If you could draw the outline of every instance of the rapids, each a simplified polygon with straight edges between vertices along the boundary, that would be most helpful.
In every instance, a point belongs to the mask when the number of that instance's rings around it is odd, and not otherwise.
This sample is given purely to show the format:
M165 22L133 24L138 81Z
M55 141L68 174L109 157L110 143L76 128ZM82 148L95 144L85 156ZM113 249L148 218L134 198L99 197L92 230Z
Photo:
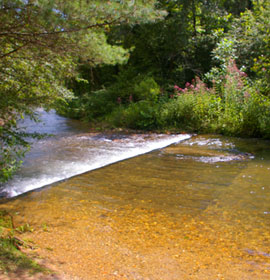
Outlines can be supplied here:
M41 133L51 135L41 140L35 140L32 144L31 151L27 153L22 167L17 173L12 180L1 187L2 196L14 197L21 194L82 173L106 166L110 164L159 149L189 138L190 136L186 134L175 135L147 134L133 135L94 133L89 133L90 129L87 125L75 120L71 120L57 115L53 110L48 112L41 109L38 111L40 122L37 123L27 118L20 124L30 133Z

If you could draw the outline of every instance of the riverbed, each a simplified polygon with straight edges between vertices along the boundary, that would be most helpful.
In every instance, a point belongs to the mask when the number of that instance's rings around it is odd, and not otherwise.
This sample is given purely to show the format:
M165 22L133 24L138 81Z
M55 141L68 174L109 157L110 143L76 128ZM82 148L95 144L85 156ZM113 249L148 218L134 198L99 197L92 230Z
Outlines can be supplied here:
M69 137L85 137L81 140L89 139L81 146L88 147L91 139L108 148L109 144L119 149L116 154L137 147L141 148L154 143L162 144L135 156L111 162L107 165L73 177L21 195L1 202L0 208L8 209L14 216L15 225L29 223L34 232L25 232L22 237L34 243L34 252L64 274L64 279L138 279L142 280L217 279L256 279L265 280L270 278L270 158L269 141L231 138L212 135L189 136L185 135L125 135L121 134L97 135L87 134L87 131L80 131L50 141L58 143ZM78 162L76 158L69 154L73 162ZM51 148L54 155L57 149Z

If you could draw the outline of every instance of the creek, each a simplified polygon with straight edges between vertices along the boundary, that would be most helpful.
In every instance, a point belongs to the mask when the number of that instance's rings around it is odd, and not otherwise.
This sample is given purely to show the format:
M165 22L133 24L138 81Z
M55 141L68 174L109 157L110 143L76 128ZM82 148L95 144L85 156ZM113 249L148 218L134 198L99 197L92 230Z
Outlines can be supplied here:
M1 190L11 198L2 199L1 208L8 209L14 216L15 224L29 223L35 231L24 233L24 237L30 239L35 243L37 253L73 279L142 279L146 280L213 279L270 279L270 158L269 141L254 139L242 139L210 135L191 136L183 134L175 135L150 134L96 133L88 133L89 129L86 125L57 116L54 112L48 113L42 112L43 116L51 121L45 125L44 132L57 134L55 136L35 142L22 169L10 183Z
M41 109L37 113L41 122L36 123L27 117L22 123L21 121L20 126L26 129L26 132L33 133L47 134L48 136L41 140L32 140L32 148L26 155L23 166L12 179L8 183L1 187L2 196L14 197L21 194L82 173L92 170L123 160L149 152L153 150L161 148L191 137L188 135L175 135L141 134L141 135L117 133L114 134L110 133L89 133L90 129L88 125L78 121L65 118L58 115L53 111L47 112Z

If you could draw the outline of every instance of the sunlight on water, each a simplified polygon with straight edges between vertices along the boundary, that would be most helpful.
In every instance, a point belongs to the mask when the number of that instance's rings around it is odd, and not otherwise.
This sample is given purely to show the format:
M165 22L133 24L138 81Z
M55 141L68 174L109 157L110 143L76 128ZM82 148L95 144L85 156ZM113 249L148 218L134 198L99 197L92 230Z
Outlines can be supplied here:
M76 121L72 121L57 115L54 111L49 112L39 111L41 121L37 124L27 118L21 125L29 132L34 132L52 134L54 135L34 142L31 150L26 156L25 161L20 171L15 174L14 178L4 185L1 189L2 195L12 197L73 176L111 164L116 162L162 148L174 143L190 138L188 134L170 135L155 134L125 135L119 133L111 134L88 133L89 128Z
M10 210L15 216L15 224L29 223L35 229L33 233L25 233L24 236L34 241L41 256L48 259L70 275L82 279L149 279L153 280L226 279L256 279L265 280L270 278L270 159L269 142L256 140L243 140L231 138L204 136L198 136L168 147L77 176L68 180L35 192L29 193L6 202L2 207ZM198 160L205 157L209 160Z

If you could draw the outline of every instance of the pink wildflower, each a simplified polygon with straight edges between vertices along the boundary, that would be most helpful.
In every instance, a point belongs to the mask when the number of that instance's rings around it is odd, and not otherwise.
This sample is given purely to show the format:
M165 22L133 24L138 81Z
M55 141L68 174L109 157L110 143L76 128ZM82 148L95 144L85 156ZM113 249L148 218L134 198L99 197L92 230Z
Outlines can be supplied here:
M185 85L187 89L190 85L191 85L188 81Z
M246 72L240 71L240 76L245 77L247 77L247 74L245 73Z
M117 103L120 104L121 104L122 100L121 101L121 97L118 97L117 99Z
M238 88L242 88L243 87L243 83L242 80L239 80L237 84Z
M130 103L133 102L133 98L132 93L129 97L129 101Z

